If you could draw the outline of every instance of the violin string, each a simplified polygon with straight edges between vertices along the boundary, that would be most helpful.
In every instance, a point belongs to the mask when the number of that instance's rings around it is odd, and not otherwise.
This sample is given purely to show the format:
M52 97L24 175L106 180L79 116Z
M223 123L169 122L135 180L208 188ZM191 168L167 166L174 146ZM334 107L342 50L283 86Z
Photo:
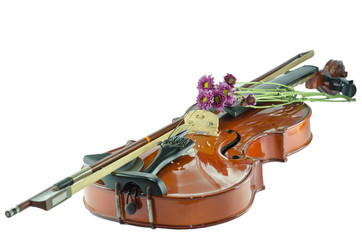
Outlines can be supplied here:
M194 115L196 111L193 111L187 120L185 119L184 123L185 121L185 123L189 120L190 120L193 115ZM186 124L185 124L180 127L175 135L175 137L178 133L179 135L179 132L183 129ZM189 130L191 126L189 127L185 130L183 131L188 132L188 130Z
M192 137L196 134L201 127L210 119L212 115L209 115L209 117L203 120L203 121L200 125L199 129L194 130L196 131L190 136ZM188 131L193 125L191 125L184 131ZM196 111L194 111L189 118L190 119L195 112ZM189 138L188 142L190 140ZM182 128L184 127L183 125Z
M183 125L179 128L175 134L175 136L179 134L182 129L183 129L186 124ZM186 123L190 118L191 120L191 118L195 112L194 110L186 121L186 118L184 122ZM191 126L185 130L183 131L188 132L188 130L189 130ZM184 133L183 135L185 135Z
M209 122L208 121L211 117L213 115L209 115L209 117L204 120L203 121L199 128L199 129L195 129L195 131L193 133L188 139L186 143L188 143L191 139L191 138L195 136L198 131L200 128L201 127L205 124L207 123L205 122ZM191 128L191 125L187 130Z
M180 122L178 124L170 134L168 138L169 139L170 139L172 135L176 130L178 127L178 129L175 135L176 136L184 126L179 127L181 126L180 125L182 121L178 121ZM196 111L193 111L188 119L190 119L195 112ZM181 117L184 118L184 116L188 113L186 113Z
M196 129L192 136L194 136L196 134L201 127L201 126L206 125L208 125L206 124L210 121L209 120L212 116L213 115L209 115L209 117L203 121L204 122L200 125L199 129L198 128L196 132Z
M185 125L181 125L183 126L180 126L178 130L176 131L175 136L179 134ZM187 131L186 129L185 131Z
M198 129L195 129L193 133L192 134L185 143L186 144L191 141L191 138L193 138L202 126L206 125L208 121L211 117L213 115L209 115L206 119L203 120ZM168 138L170 139L173 133L174 134L173 138L174 137L177 136L182 129L183 129L186 124L179 126L181 122L180 120L180 122L172 132ZM187 120L185 118L185 123L191 118L196 111L193 111L190 116L189 116ZM186 134L193 125L190 125L187 129L183 130L186 132L183 135L183 136L186 135ZM183 114L186 115L186 114L187 113ZM174 133L176 131L175 135ZM177 128L177 131L176 130Z

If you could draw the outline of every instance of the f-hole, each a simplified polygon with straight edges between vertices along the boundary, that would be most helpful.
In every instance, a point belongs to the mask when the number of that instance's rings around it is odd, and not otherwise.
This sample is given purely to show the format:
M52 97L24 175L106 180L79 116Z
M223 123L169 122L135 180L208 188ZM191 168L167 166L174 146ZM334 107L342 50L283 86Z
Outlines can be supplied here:
M240 134L237 132L233 130L226 130L226 132L230 134L234 132L236 134L236 138L232 141L224 146L221 150L221 154L225 156L226 158L226 155L225 155L228 150L232 148L237 144L240 142L241 138ZM235 159L239 159L240 157L241 156L234 155L230 158Z

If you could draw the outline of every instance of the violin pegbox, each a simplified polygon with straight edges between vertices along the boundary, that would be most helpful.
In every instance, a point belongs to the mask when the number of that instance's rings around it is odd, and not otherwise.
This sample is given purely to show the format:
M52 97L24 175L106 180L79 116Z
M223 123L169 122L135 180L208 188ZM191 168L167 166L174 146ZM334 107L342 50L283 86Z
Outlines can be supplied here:
M217 115L211 112L203 110L194 110L187 113L184 118L185 126L186 129L188 129L188 134L203 135L211 136L215 136L215 137L219 135L219 119Z

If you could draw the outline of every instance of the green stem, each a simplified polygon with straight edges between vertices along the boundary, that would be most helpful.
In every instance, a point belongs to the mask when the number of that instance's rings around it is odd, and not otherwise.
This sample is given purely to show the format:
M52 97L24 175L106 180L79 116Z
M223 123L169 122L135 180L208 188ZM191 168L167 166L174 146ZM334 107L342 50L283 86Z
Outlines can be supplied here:
M256 106L248 106L251 108L270 108L275 107L288 105L292 103L302 102L304 101L291 101L293 102L289 102L280 104L275 104L260 106L254 105Z
M296 91L290 86L288 86L283 84L271 82L258 81L260 82L237 82L237 83L245 85L247 84L247 85L251 84L252 85L273 85L280 86L291 91Z
M266 100L257 100L257 102L285 102L289 103L292 101L279 99L268 100L270 99Z
M240 84L244 84L261 85L265 84L274 85L279 88L273 89L247 88L239 87L241 88L236 88L234 93L237 95L238 100L240 100L247 95L253 94L257 102L278 102L281 104L273 104L265 106L248 106L254 108L269 108L277 106L283 106L292 103L297 103L309 101L310 102L350 102L356 100L341 94L335 95L330 95L326 93L320 92L309 92L297 91L292 87L277 83L266 82L260 81L262 82L237 82Z

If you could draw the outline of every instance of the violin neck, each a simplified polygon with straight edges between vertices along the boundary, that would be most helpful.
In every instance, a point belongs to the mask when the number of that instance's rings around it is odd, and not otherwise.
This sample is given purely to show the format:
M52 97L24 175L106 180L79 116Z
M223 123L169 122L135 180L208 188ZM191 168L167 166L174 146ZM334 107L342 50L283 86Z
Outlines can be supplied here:
M296 69L292 71L286 72L285 74L268 81L268 83L277 83L285 85L294 87L305 82L314 77L317 72L319 71L318 67L309 65L307 65ZM257 87L258 88L267 89L271 89L276 87L275 85L269 84L264 84Z
M267 82L270 83L277 83L285 85L294 87L295 86L303 83L314 77L317 72L319 71L318 67L313 66L309 65L307 65L296 69L292 71L289 71L284 74L269 81ZM242 107L238 105L238 103L234 105L236 106L230 107L224 107L225 112L234 117L238 116L247 110L249 108ZM272 84L263 84L258 86L255 88L268 89L272 89L276 88L276 85Z

